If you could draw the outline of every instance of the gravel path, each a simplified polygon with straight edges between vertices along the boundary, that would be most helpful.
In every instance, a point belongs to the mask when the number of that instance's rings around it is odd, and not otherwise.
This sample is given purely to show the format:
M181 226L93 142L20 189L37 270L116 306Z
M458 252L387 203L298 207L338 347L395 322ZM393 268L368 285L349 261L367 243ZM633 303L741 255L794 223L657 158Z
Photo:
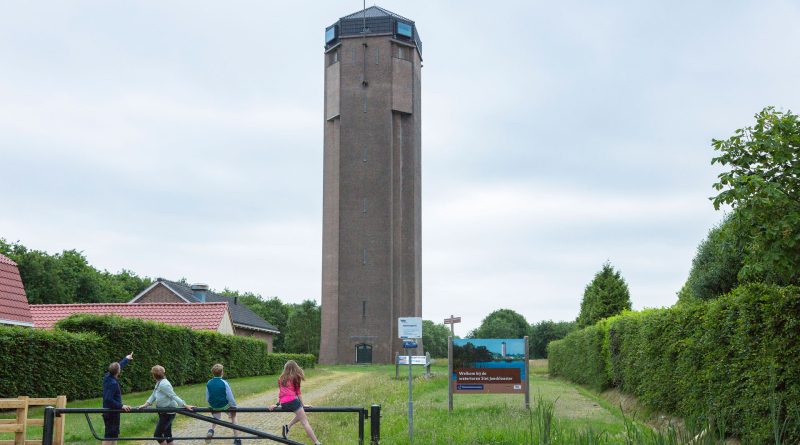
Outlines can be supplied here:
M358 373L351 373L332 371L303 383L303 400L305 404L316 405L321 404L330 395L362 375ZM281 426L289 422L294 415L290 413L238 413L237 418L237 423L263 431L279 435ZM173 427L173 435L177 437L182 436L204 436L209 428L210 423L185 417ZM274 403L277 399L277 382L275 388L268 391L237 400L238 405L242 407L263 407ZM299 442L309 441L301 425L297 423L292 429L290 437ZM216 429L216 436L232 436L232 431L219 425ZM260 443L265 444L274 442L263 439L258 441L254 440L244 440L244 445ZM202 445L205 441L181 441L180 444ZM211 445L229 445L231 441L213 441ZM314 413L308 413L312 426ZM222 420L229 421L227 415L223 414ZM178 416L177 420L184 416Z

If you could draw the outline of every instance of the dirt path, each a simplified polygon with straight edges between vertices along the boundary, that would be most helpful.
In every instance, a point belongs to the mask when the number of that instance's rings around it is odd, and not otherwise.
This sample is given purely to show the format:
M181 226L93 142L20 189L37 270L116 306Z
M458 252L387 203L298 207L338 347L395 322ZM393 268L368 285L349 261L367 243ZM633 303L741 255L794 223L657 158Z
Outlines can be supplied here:
M327 397L334 393L340 388L350 384L364 374L360 373L351 373L336 371L331 371L317 376L303 384L303 402L312 405L322 404ZM263 431L274 433L279 435L281 426L289 422L293 415L289 413L240 413L237 417L237 423ZM173 436L205 436L210 424L203 421L191 419L183 419L173 427ZM268 391L237 400L238 405L242 407L263 407L274 403L277 399L278 392L277 387ZM302 442L308 440L299 424L293 427L291 437L295 440ZM216 436L232 436L232 431L223 427L216 427ZM192 444L197 445L204 444L203 440L197 441L182 441L181 444ZM214 441L211 445L228 444L232 441ZM242 441L246 443L274 443L271 441L260 442L250 441ZM227 415L223 415L222 420L228 420ZM313 419L313 413L308 416Z

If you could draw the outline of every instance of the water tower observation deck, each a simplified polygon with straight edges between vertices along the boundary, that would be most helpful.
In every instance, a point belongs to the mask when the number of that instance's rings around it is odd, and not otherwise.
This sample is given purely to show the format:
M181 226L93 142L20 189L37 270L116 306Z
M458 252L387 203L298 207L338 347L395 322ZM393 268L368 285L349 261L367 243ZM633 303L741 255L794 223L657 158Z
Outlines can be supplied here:
M325 50L329 50L340 44L341 39L357 37L387 35L398 41L405 42L415 46L421 57L422 45L415 22L378 6L372 6L365 9L340 18L337 22L325 29Z

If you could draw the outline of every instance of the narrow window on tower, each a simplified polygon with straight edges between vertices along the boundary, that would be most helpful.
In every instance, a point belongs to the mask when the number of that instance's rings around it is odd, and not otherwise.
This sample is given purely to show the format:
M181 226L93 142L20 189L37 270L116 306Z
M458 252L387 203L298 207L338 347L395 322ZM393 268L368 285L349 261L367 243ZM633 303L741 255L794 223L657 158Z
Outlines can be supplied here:
M380 48L378 47L376 47L375 52L375 63L377 66L380 62Z
M334 64L335 63L339 62L339 51L338 49L333 51L328 54L328 64L329 66Z
M363 149L363 151L362 162L366 163L367 161L368 148L365 146Z
M363 204L362 213L365 214L367 213L367 200L365 197L363 200Z
M356 62L356 49L354 48L351 49L351 53L352 63L355 64Z
M367 304L366 300L362 300L362 319L366 319L366 304Z
M362 264L365 265L367 264L367 250L365 247L363 250Z

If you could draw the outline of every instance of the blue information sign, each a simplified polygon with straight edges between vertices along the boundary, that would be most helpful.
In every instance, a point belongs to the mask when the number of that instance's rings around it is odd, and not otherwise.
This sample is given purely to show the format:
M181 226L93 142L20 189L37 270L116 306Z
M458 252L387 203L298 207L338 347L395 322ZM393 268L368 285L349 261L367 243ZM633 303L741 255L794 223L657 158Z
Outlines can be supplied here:
M416 347L418 346L416 342L417 341L403 341L403 348L408 349L418 348Z

